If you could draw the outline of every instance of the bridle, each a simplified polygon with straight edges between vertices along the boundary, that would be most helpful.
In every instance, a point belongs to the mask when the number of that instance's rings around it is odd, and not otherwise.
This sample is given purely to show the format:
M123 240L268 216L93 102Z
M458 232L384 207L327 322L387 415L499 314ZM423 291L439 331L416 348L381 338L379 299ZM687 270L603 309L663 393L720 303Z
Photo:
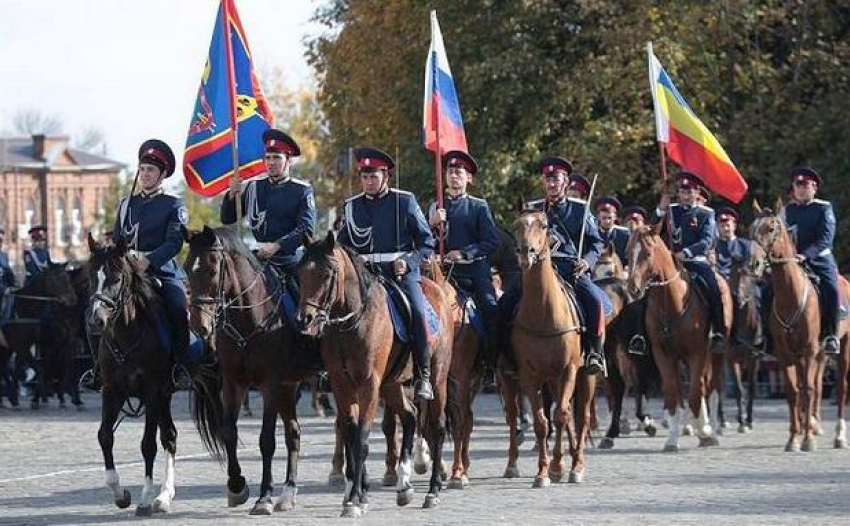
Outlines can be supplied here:
M320 330L328 326L335 327L342 332L348 332L357 328L364 316L366 304L366 290L361 277L360 281L361 297L361 304L358 308L338 317L331 317L330 313L334 304L340 297L338 289L341 285L340 276L340 266L336 259L328 255L327 264L331 272L328 286L318 302L302 299L306 305L313 307L317 313L305 328L309 328L318 324Z
M556 245L548 250L545 249L539 252L532 246L528 243L524 242L518 242L516 248L517 255L522 258L527 258L530 262L531 266L533 266L540 262L551 258L552 252L556 251L560 246L560 242L556 241ZM534 221L540 224L540 228L547 233L549 227L547 218L544 215L544 218ZM521 221L522 217L516 221Z
M757 220L759 225L769 219L773 228L770 232L770 237L768 240L766 245L758 241L760 245L764 248L768 259L768 266L773 265L778 265L790 263L797 263L798 259L795 257L787 257L783 258L773 256L773 249L775 245L779 240L780 235L782 231L780 218L773 216L765 216Z
M213 332L210 337L214 336L216 331L220 329L222 333L235 342L240 349L245 349L252 339L259 335L272 329L274 324L281 321L276 304L266 317L246 337L232 321L228 314L232 311L239 311L252 310L278 298L282 288L282 281L275 289L259 302L251 304L245 304L243 298L261 281L269 262L264 263L256 272L250 284L229 299L225 285L225 276L230 275L231 281L235 287L239 282L234 269L227 259L227 255L222 244L218 242L209 247L199 251L196 256L204 252L220 253L218 268L218 281L215 294L211 296L196 295L192 293L190 306L203 312L213 319Z
M101 337L101 343L105 344L110 353L119 364L125 363L128 357L144 343L147 328L143 323L142 333L133 335L133 342L128 346L120 344L113 334L114 330L109 330L115 323L124 308L129 286L124 279L123 274L120 274L114 286L118 291L114 298L102 292L95 292L92 296L92 301L98 301L105 305L109 314L102 330L99 335L93 328L92 324L88 322L89 331L92 335ZM104 269L109 264L105 262Z

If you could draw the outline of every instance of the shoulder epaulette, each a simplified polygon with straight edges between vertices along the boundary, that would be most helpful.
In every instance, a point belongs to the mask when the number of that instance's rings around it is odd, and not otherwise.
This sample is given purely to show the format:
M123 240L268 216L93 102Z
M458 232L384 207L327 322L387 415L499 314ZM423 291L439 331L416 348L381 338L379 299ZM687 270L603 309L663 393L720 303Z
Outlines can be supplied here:
M467 194L467 196L470 200L475 202L477 203L486 204L486 200L485 199L474 196Z
M538 200L534 200L524 203L523 208L528 209L536 209L543 208L545 201L544 199L536 199Z
M819 199L817 198L812 200L812 203L822 205L831 205L831 202L823 199Z
M311 186L309 182L308 181L292 177L291 176L288 180L296 184L309 187L310 186Z
M582 199L572 197L568 197L567 200L573 202L581 204L586 206L587 205L587 201Z
M364 193L362 192L358 194L357 194L346 199L345 202L351 202L359 198L364 196Z
M613 227L613 229L618 230L629 232L629 230L627 227L620 225L616 225L616 223Z
M412 192L404 190L392 188L389 191L397 193L401 195L413 195Z
M706 205L701 204L697 204L693 206L695 207L693 208L699 208L708 211L714 212L714 209Z

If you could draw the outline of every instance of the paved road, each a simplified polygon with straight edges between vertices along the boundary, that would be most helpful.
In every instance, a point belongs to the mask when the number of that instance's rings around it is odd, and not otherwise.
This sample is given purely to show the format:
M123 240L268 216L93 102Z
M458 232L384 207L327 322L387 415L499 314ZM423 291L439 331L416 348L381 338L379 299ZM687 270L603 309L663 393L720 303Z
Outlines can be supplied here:
M464 491L444 491L441 506L431 511L419 508L426 486L426 476L416 476L417 498L409 508L396 508L394 490L380 488L377 480L373 483L372 508L358 523L369 524L621 524L850 524L850 451L831 449L834 406L825 404L828 430L813 453L784 453L786 407L779 401L759 401L755 433L741 436L728 429L719 448L697 449L695 437L683 437L683 451L677 454L661 453L665 430L654 438L636 435L619 439L614 451L591 450L587 478L582 485L560 484L543 489L530 489L537 462L527 441L520 460L521 479L503 480L507 441L498 399L486 394L477 400L473 455L472 486ZM103 470L96 434L99 418L98 397L86 397L87 412L63 411L53 406L40 412L0 410L0 524L111 524L131 521L135 524L234 524L352 524L340 518L341 495L329 489L326 482L332 446L332 420L304 416L299 506L295 511L264 518L248 517L248 505L228 510L224 496L225 475L221 467L206 455L188 418L186 397L181 395L174 402L179 432L177 494L171 515L142 520L133 517L134 506L125 511L115 508L103 483ZM122 481L138 501L143 474L139 445L142 429L140 422L126 421L116 436L116 460ZM256 497L260 472L258 444L259 418L247 418L241 424L243 470ZM373 480L382 474L383 438L376 426L369 466ZM285 471L283 440L278 440L277 480L283 480ZM161 455L154 474L158 486L164 471ZM654 414L660 413L658 400L651 401ZM305 404L302 414L310 414Z

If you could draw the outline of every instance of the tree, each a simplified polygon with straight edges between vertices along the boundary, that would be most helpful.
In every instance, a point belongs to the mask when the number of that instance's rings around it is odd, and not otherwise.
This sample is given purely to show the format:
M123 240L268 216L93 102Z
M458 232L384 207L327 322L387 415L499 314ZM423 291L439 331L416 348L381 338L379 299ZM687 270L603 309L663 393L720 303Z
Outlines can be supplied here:
M26 136L38 134L49 135L62 134L64 126L62 121L58 116L52 115L48 115L37 109L31 108L16 111L12 119L13 132Z

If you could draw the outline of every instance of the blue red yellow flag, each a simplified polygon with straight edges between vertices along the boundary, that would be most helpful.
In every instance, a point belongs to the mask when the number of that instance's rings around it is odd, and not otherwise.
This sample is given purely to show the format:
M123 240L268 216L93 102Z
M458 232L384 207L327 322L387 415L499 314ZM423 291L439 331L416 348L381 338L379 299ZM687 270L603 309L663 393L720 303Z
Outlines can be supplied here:
M197 193L206 196L213 196L227 189L229 178L234 174L234 137L236 141L240 178L245 179L264 173L262 133L273 125L273 116L253 69L253 62L246 37L233 0L221 0L210 46L189 128L184 156L184 173L188 186Z

